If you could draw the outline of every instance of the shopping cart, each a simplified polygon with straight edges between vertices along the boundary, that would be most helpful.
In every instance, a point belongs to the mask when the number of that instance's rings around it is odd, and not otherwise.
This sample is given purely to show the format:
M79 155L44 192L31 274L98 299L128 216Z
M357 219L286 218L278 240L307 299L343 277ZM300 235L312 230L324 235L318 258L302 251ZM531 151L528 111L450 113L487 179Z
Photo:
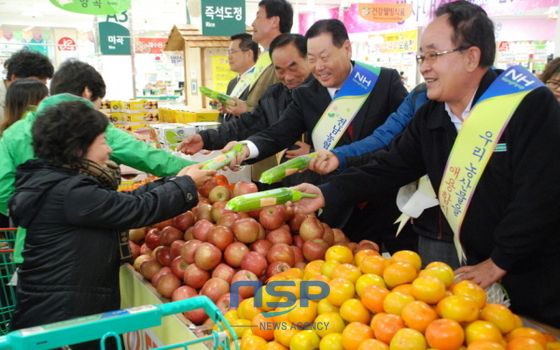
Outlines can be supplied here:
M116 339L118 350L124 349L119 334L131 332L141 329L149 328L161 325L161 317L202 308L214 322L219 330L213 330L209 335L178 344L164 346L157 349L188 349L189 345L206 342L211 342L214 349L221 349L225 350L232 349L232 343L235 349L240 350L235 333L216 305L207 296L198 296L193 298L156 305L146 305L100 314L77 318L65 321L14 331L6 335L0 336L0 350L18 350L31 349L35 350L50 349L100 339L100 349L105 350L105 341L111 338Z
M0 228L0 336L8 333L9 324L15 305L16 299L15 286L11 286L10 282L15 271L16 267L13 261L13 250L16 232L17 228Z

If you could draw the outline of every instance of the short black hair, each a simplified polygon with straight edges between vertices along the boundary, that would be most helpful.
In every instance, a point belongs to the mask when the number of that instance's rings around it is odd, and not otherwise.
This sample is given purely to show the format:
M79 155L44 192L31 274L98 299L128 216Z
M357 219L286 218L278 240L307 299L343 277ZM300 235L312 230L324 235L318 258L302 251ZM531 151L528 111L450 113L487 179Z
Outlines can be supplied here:
M316 22L309 28L304 37L307 39L313 38L325 33L330 33L332 37L332 44L338 48L342 47L345 41L349 40L348 33L345 26L340 20L336 19L324 19Z
M109 123L108 118L102 113L88 106L84 102L75 101L73 102L62 102L54 106L47 109L42 113L37 116L37 120L33 123L32 132L33 141L32 145L35 153L35 157L49 161L57 165L72 164L79 163L87 153L88 149L97 137L105 131Z
M10 81L12 76L19 78L36 77L42 79L49 79L53 77L54 69L53 65L48 57L38 52L30 51L27 49L21 49L11 55L9 59L5 61L4 66L6 68L7 72L6 80Z
M449 15L448 23L452 26L454 33L451 39L453 43L458 47L468 48L474 46L480 48L481 54L479 66L485 68L492 66L495 60L496 46L493 22L488 16L485 10L478 6L468 1L460 0L461 1L449 2L439 7L436 11L436 16L440 17L445 15Z
M63 93L69 93L80 97L86 87L91 91L92 95L90 99L93 101L105 97L106 91L106 85L100 73L95 70L92 66L87 63L73 59L69 59L60 65L57 71L54 75L50 83L51 96Z
M545 67L544 71L542 73L539 77L544 83L549 80L555 75L560 72L560 57L557 57L549 62Z
M270 56L272 56L274 49L285 46L291 43L297 48L301 56L301 57L305 58L307 54L307 49L306 40L303 35L297 34L286 33L278 36L271 42L269 49Z
M231 37L231 41L237 40L241 40L239 45L240 49L245 51L250 49L253 53L253 57L255 62L257 61L258 57L258 52L259 50L258 43L252 40L252 35L251 35L247 33L239 33L241 34L232 35Z
M285 0L261 0L258 5L260 7L264 7L267 14L267 18L270 18L274 16L278 16L280 20L279 29L281 33L290 33L293 23L293 9L291 3Z

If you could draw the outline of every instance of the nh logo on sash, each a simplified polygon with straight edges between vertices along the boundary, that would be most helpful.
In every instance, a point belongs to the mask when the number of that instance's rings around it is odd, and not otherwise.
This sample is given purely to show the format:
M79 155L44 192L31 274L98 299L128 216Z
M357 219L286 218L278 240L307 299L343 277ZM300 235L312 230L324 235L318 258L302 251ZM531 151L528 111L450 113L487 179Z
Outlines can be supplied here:
M509 78L514 81L520 83L524 83L525 87L527 87L535 83L534 76L532 75L527 75L522 72L518 73L520 74L516 74L516 69L512 69L507 72L506 73L504 78ZM532 79L530 80L526 79L528 78Z
M360 83L365 84L366 84L368 88L372 82L371 80L368 80L367 76L366 76L359 73L361 72L357 71L354 76L354 79L357 79Z

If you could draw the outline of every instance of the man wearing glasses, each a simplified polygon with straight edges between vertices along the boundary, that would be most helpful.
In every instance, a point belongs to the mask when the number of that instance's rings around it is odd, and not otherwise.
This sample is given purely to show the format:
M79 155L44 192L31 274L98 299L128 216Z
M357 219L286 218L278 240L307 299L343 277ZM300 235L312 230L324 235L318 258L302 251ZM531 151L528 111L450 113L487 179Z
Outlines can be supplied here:
M403 132L385 149L379 150L368 164L347 170L319 187L303 183L293 189L316 194L316 198L305 198L292 204L296 212L312 212L323 206L347 207L374 198L383 189L403 186L427 174L438 204L424 211L430 222L423 222L426 231L423 237L435 241L444 237L453 237L447 249L454 249L463 266L456 270L456 281L471 280L484 288L500 281L507 291L513 312L531 317L555 327L560 327L560 265L557 260L560 253L560 199L560 157L560 106L549 89L528 71L518 66L512 67L500 74L491 68L496 51L493 24L483 9L467 0L446 3L437 9L435 18L425 29L421 38L418 58L421 73L427 85L428 101L419 110Z
M229 82L226 93L231 96L242 100L246 100L248 96L250 84L252 80L250 75L253 74L255 63L258 57L258 44L252 40L252 36L246 33L242 33L231 36L231 42L227 51L228 55L228 62L230 66L230 70L239 74ZM226 112L226 107L220 104L219 108L221 112L218 121L221 123L231 121L235 116Z
M560 57L558 57L549 62L540 76L540 78L554 94L560 104Z

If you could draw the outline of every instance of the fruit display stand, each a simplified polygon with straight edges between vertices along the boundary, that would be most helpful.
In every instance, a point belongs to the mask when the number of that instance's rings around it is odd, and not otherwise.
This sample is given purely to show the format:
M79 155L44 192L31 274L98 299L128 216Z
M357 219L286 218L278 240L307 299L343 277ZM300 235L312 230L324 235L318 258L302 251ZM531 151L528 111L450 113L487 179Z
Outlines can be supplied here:
M180 313L175 315L163 318L161 326L140 330L130 333L124 334L124 342L127 349L149 349L183 342L193 340L197 337L189 327L192 323ZM121 296L121 305L122 309L140 305L153 304L161 304L169 301L159 295L153 286L138 273L134 269L130 264L126 264L121 267L120 274ZM192 350L206 350L209 348L202 344L194 344L187 349Z

